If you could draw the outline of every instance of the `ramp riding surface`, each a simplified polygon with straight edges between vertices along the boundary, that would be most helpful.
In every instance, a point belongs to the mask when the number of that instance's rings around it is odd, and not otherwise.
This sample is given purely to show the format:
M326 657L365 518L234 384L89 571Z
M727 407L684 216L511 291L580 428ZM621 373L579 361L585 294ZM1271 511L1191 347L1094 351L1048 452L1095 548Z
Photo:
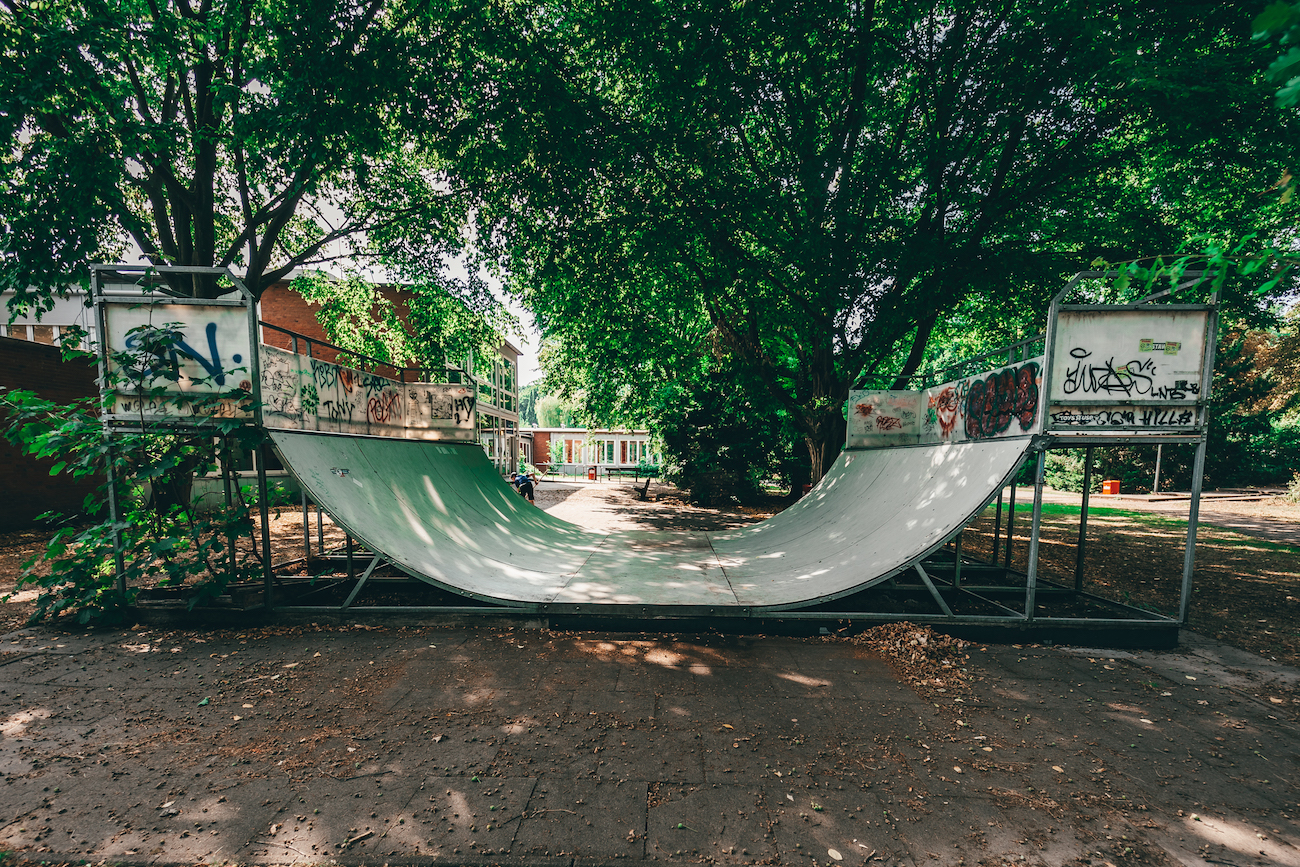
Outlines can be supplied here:
M515 494L477 444L452 444L315 432L270 430L283 461L313 498L350 534L417 579L478 599L527 609L546 604L699 606L777 610L806 606L856 592L891 577L933 551L976 516L1018 468L1030 441L1025 438L845 451L810 494L768 521L737 530L693 533L643 531L599 533L556 519Z

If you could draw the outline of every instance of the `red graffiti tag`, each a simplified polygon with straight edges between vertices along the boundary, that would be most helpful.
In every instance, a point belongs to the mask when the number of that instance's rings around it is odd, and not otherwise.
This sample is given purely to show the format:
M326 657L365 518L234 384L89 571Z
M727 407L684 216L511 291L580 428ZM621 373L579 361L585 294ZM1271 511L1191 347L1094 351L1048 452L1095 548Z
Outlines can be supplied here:
M965 432L970 439L979 439L996 436L1006 432L1015 418L1019 423L1021 430L1030 430L1037 416L1038 404L1038 363L1030 362L1019 368L1010 368L989 374L986 379L976 379L971 382L966 398Z
M367 407L367 417L370 422L380 424L386 424L392 417L401 393L394 391L384 391L368 400Z

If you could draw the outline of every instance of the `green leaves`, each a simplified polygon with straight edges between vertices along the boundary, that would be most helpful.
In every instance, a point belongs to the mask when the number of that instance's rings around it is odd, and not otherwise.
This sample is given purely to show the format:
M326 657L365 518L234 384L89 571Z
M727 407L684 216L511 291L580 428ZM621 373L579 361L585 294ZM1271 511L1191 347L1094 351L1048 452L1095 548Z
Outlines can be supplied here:
M1300 105L1300 43L1300 8L1300 4L1276 2L1267 6L1253 21L1254 39L1271 41L1276 40L1284 46L1291 46L1268 66L1267 75L1269 80L1282 85L1276 93L1277 104L1284 108L1294 108Z

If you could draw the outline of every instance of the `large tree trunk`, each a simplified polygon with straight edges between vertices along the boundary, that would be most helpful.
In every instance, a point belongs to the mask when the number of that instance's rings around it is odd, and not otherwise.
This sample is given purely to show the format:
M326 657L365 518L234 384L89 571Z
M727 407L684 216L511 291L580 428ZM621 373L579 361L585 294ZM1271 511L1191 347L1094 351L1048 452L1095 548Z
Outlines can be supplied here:
M818 423L813 426L811 431L804 435L810 457L810 482L814 485L820 481L839 455L845 442L846 430L846 423L841 413L836 411L824 415Z

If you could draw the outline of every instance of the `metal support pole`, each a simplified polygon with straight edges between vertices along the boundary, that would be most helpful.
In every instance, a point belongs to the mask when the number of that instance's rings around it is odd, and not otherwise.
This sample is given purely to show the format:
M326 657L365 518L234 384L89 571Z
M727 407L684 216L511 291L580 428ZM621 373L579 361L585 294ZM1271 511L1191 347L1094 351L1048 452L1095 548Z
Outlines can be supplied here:
M233 504L232 465L229 438L223 436L221 466L225 507L229 516ZM227 559L229 576L233 579L236 573L236 557L235 534L232 523L228 518L226 525Z
M1196 538L1199 515L1199 506L1207 444L1204 433L1198 445L1194 461L1191 496L1189 507L1188 526L1178 620L1181 625L1187 625L1194 567Z
M1014 526L1016 491L1017 487L1014 477L1010 487L1005 545L1005 550L1004 569L1010 569L1012 553L1013 531Z
M1093 458L1093 446L1088 446L1085 450L1085 462L1079 531L1076 549L1075 582L1075 592L1081 592L1083 588L1083 569L1085 558L1086 537Z
M320 556L324 558L325 552L325 548L323 526L323 513L320 505L317 502L316 507L317 536L318 544L318 551Z
M349 533L346 537L346 552L347 574L349 581L355 577L354 562L354 548L353 539Z
M1157 444L1157 455L1152 492L1153 494L1158 493L1159 489L1160 473L1161 468L1163 444Z
M381 555L377 553L373 558L361 576L341 607L342 611L348 609L362 589L381 560Z
M124 562L119 524L121 520L120 506L117 494L117 479L115 469L115 458L116 452L111 435L106 430L105 434L107 449L107 475L110 518L113 525L113 538L115 573L115 583L118 594L124 598L127 590Z
M955 539L955 559L953 583L953 587L957 589L961 588L962 566L962 554L964 530L959 531Z
M1025 616L1028 622L1033 622L1036 603L1036 583L1041 525L1043 488L1044 488L1046 450L1039 450L1037 457L1034 480L1034 496L1026 575L1026 603Z
M263 563L265 608L270 609L274 607L273 588L274 579L270 545L269 512L269 493L265 468L266 460L266 446L264 441L258 445L257 473Z
M309 510L307 494L305 487L301 493L302 519L303 540L304 548L304 560L310 560L310 533Z
M991 553L989 561L990 565L997 565L1001 525L1004 493L1002 489L999 489L997 500L997 506L995 516L995 522Z
M952 617L953 613L946 602L939 593L929 576L919 563L914 563L913 567L928 590L944 615L948 617Z

